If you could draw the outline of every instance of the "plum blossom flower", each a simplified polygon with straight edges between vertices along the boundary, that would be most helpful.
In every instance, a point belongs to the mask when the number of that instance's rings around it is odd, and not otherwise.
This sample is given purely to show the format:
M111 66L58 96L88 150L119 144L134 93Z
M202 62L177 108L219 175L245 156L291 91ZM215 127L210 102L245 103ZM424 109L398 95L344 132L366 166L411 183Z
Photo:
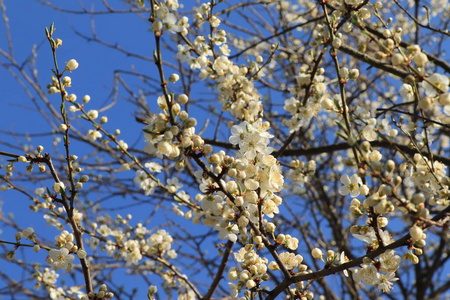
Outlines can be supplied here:
M380 281L378 284L378 288L384 292L389 292L392 288L393 282L398 280L399 279L395 277L395 273L394 272L390 272L380 276Z
M88 132L87 137L88 140L92 142L102 137L102 135L99 131L90 129Z
M55 270L52 270L48 268L45 268L43 273L42 276L42 281L47 284L51 285L56 283L59 276L60 275L56 273Z
M349 195L350 193L351 197L356 197L361 194L360 193L360 189L362 185L362 181L360 177L356 174L355 174L350 177L346 174L345 174L340 177L340 182L345 185L339 189L339 193L344 196Z
M367 285L374 285L379 283L380 281L380 274L377 270L375 266L372 264L363 264L360 269L357 269L353 270L352 275L353 273L353 279L357 282L362 282L362 281Z
M149 195L153 193L157 185L155 181L148 177L148 176L145 172L141 170L137 170L135 175L134 182L139 185L141 189L145 191L145 195Z
M372 141L376 140L377 136L375 129L376 129L375 127L377 122L375 118L372 118L368 120L368 124L363 128L362 133L363 137L368 141Z
M279 191L284 183L284 179L281 170L280 166L277 161L275 157L271 155L263 155L261 162L263 168L259 174L260 184L263 192L267 190L274 191Z
M393 250L388 250L380 256L381 270L385 272L394 272L399 268L401 260L401 256L393 254L396 252Z
M170 250L172 245L173 238L172 237L167 231L163 230L159 230L152 235L146 240L146 244L150 247L146 250L147 254L154 255L158 255L162 256L165 252Z
M438 94L438 90L433 86L437 86L439 88L440 92L447 92L449 88L449 78L446 76L438 73L434 73L426 79L428 80L422 82L422 86L425 90L425 94L430 97L434 97ZM435 85L430 84L429 82L433 83Z
M86 114L92 119L97 119L98 117L98 111L96 110L91 110Z
M414 98L414 90L412 86L408 84L404 83L406 84L403 84L400 90L400 95L401 95L405 102L412 101Z
M342 251L339 257L339 263L340 265L349 262L349 260L347 256L346 256L344 251ZM348 270L343 270L343 274L347 277L349 276L348 274Z
M381 133L386 135L393 139L394 138L397 136L398 132L398 130L394 128L391 128L391 127L388 120L386 119L381 119L383 120L379 121L379 128Z
M46 259L46 262L56 271L60 269L66 270L70 270L72 267L71 263L75 258L73 255L69 254L69 250L66 248L62 248L60 249L51 249Z
M254 159L257 155L257 153L270 154L274 149L268 146L269 142L272 135L265 131L265 129L261 121L251 124L245 121L238 125L234 125L231 129L232 136L230 136L229 140L231 144L238 145L242 153L245 153L245 157L248 159Z
M266 199L264 202L262 209L263 213L269 217L273 218L274 217L274 213L278 214L279 213L279 209L275 202L270 199Z
M142 257L142 256L139 245L139 242L135 240L127 240L124 245L124 249L126 250L125 259L125 260L128 266L132 264L137 265L140 259L141 261Z
M303 261L303 257L301 255L287 252L284 252L279 254L279 257L281 261L286 268L288 270L292 270L296 268Z
M106 237L112 234L112 230L105 224L102 224L98 229L97 227L97 232L100 233L101 236Z
M375 248L378 248L378 240L376 235L373 229L372 229L367 232L368 233L362 234L353 234L354 237L358 239L367 243ZM379 233L384 246L391 244L393 242L392 238L390 234L387 230L380 230Z
M174 193L178 190L184 185L179 182L178 178L174 177L175 178L171 178L167 179L167 187L172 189L171 192ZM175 191L172 191L173 190Z
M220 226L219 233L219 237L221 240L225 240L227 239L233 242L236 242L237 240L237 233L239 233L239 229L237 225L236 224L230 225L232 224L225 226Z
M178 52L177 53L176 58L183 62L187 62L189 63L194 59L190 52L192 50L190 46L188 45L184 45L178 44L180 45L177 45Z
M132 251L126 254L125 260L127 263L129 265L134 264L132 265L137 265L142 258L142 253L141 255L139 248L138 250L137 248Z

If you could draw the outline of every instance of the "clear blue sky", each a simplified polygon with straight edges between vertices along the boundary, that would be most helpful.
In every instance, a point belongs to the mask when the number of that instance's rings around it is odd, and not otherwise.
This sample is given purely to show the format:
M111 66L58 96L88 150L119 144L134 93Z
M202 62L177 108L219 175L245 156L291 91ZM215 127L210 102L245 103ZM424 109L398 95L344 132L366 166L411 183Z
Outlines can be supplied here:
M81 64L77 70L68 75L72 78L72 87L68 92L77 94L79 99L87 93L92 97L87 109L98 109L112 102L110 95L113 84L113 70L125 70L130 71L133 64L137 71L147 74L155 74L156 69L151 62L140 62L136 65L136 60L108 49L93 42L90 43L74 34L74 28L85 35L91 35L91 17L58 12L33 1L24 0L10 1L6 0L5 4L10 27L15 59L20 65L29 58L32 48L36 46L38 77L42 87L51 81L53 64L50 47L46 38L44 29L54 22L56 30L53 37L63 39L63 46L56 52L61 67L65 62L74 58ZM0 120L0 130L21 133L50 133L51 129L36 109L17 81L4 68L0 66L0 99L1 103ZM101 38L112 43L120 42L121 47L130 48L144 56L152 57L153 48L151 34L148 30L149 24L144 18L139 18L134 14L120 14L116 16L96 16L95 21L96 34ZM33 213L27 208L29 204L26 199L12 191L0 194L4 212L14 212L16 219L22 228L32 227L48 234L47 238L51 241L57 231L45 225L41 215ZM122 132L121 138L132 144L138 141L141 149L144 147L141 126L135 122L133 115L134 108L124 104L124 99L119 99L118 104L100 115L107 115L110 121L110 132L119 127ZM20 154L25 153L15 148L25 140L2 134L0 138L6 144L0 145L0 150ZM29 249L16 254L30 261L39 261L45 266L45 251L36 254ZM31 137L31 144L35 146L42 144L49 151L53 151L51 137ZM146 299L147 285L139 278L126 277L139 287L138 299ZM8 50L5 27L3 21L0 25L0 49ZM139 209L130 212L134 215L132 225L145 220L147 213ZM0 239L14 241L15 230L7 230L0 234ZM58 2L66 8L79 10L79 5L77 1ZM12 265L0 264L0 268L8 267L19 279L21 271ZM59 107L60 99L58 95L50 95L49 99L55 102L55 107ZM160 215L152 224L152 226L165 222L165 215ZM84 149L80 149L73 143L73 153L77 154L82 153ZM123 8L119 1L108 1L116 8ZM136 80L131 87L138 91L140 82ZM92 1L98 9L103 8L99 1ZM32 191L38 186L34 184L26 185ZM1 62L6 62L2 57ZM123 210L123 216L127 211ZM118 284L123 282L119 279Z

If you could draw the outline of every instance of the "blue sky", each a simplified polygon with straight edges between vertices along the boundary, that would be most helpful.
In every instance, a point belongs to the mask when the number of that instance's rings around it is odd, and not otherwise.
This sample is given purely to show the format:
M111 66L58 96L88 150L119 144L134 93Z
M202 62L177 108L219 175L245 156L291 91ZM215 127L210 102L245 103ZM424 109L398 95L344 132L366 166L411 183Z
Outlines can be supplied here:
M92 42L90 43L74 34L74 29L91 36L91 17L58 12L34 1L17 0L19 1L5 1L13 45L14 58L19 65L26 61L31 52L32 48L36 46L38 77L42 87L50 82L51 72L53 65L50 47L46 38L44 29L54 22L56 30L53 37L63 39L63 46L58 50L57 55L60 66L64 66L64 62L74 58L81 64L77 70L68 75L72 78L72 87L69 93L75 93L80 98L87 93L92 97L88 109L97 109L111 103L111 90L114 70L131 70L131 65L137 61ZM52 138L47 135L52 132L47 123L38 112L16 80L4 68L0 68L1 87L0 92L1 109L0 128L5 131L31 134L31 144L35 146L42 144L48 151L52 151ZM139 50L141 55L151 57L153 48L148 22L131 14L121 14L117 16L99 16L95 18L95 26L98 37L114 43L120 35L120 45L127 49L127 44L133 44L132 50ZM30 226L47 233L50 240L57 231L45 225L42 216L30 212L27 200L11 191L0 194L3 212L14 212L16 219L22 228ZM133 119L133 109L128 105L123 105L123 99L119 99L118 104L106 112L111 124L110 131L120 127L124 139L131 144L139 141L142 149L144 145L140 128ZM15 148L25 141L23 137L15 138L2 133L2 141L8 143L0 146L1 150L21 154L25 153ZM45 252L37 254L29 250L17 252L17 256L30 261L39 261L45 265ZM141 63L134 66L138 72L151 73L156 71L153 62ZM8 50L4 23L0 24L0 48ZM140 285L139 298L145 299L147 285L139 278L134 278L133 282ZM134 216L133 224L145 220L146 214L138 210L133 212ZM1 239L13 241L15 230L6 230L0 235ZM64 2L65 8L80 9L77 1ZM49 98L58 108L60 99L57 95L50 95ZM19 279L21 271L12 265L7 264ZM78 149L75 142L73 152L77 154L82 153L84 149ZM166 217L161 215L155 224L164 222ZM109 1L120 9L120 1ZM47 136L33 137L33 133L43 133ZM24 184L32 191L38 186ZM141 46L135 47L136 42ZM1 62L6 61L2 57ZM88 128L89 124L83 124Z

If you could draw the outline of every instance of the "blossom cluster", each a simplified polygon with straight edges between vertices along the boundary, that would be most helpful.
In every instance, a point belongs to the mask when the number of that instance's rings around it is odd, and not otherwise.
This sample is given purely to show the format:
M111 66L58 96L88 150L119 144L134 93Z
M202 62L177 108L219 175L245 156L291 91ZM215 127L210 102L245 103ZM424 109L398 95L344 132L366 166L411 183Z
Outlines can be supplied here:
M228 58L230 51L226 43L227 39L225 30L216 30L210 38L213 45L220 46L219 50L220 54L214 52L210 45L208 40L203 36L197 36L191 45L178 45L177 59L188 64L192 70L199 70L201 79L209 78L215 82L215 86L218 92L218 99L222 106L222 111L228 111L239 120L254 121L262 111L262 104L260 100L260 96L254 86L252 74L259 70L258 63L254 63L249 66L238 66ZM196 16L197 20L209 19L213 27L219 26L220 21L215 15L212 20L207 17L210 3L201 5ZM191 53L196 52L195 56Z
M315 160L309 160L305 165L305 162L295 159L290 162L290 166L291 168L287 173L286 178L293 182L299 186L304 186L306 182L307 183L308 183L311 176L315 174L316 168L316 164Z
M36 281L34 286L36 290L42 287L47 291L49 299L55 300L66 299L70 299L76 297L80 299L86 294L81 291L81 286L75 286L69 287L65 286L61 287L58 287L57 283L59 275L55 270L48 268L44 268L43 272L38 270L33 276Z
M393 287L394 282L399 279L395 277L395 273L400 266L401 256L395 254L395 250L388 250L373 260L365 259L363 264L358 267L352 268L351 270L353 278L356 282L361 282L368 286L375 285L384 292L390 291ZM359 232L354 234L355 237L367 243L371 250L379 247L380 240L385 246L392 242L391 241L391 236L387 231L379 229L379 239L373 228L367 226L360 226L362 227L353 228L352 231ZM385 217L383 220L378 222L380 228L387 225L387 220Z
M164 95L158 98L159 107L164 110L149 120L148 125L144 127L145 139L147 144L143 150L149 154L161 158L164 156L174 160L178 159L184 152L185 148L192 148L201 150L207 153L211 152L211 147L204 144L204 140L200 136L195 134L195 127L198 121L194 118L189 118L189 114L185 111L181 109L181 104L186 104L188 100L187 96L183 94L175 99L167 99ZM170 103L170 113L169 108L168 103Z
M326 78L320 73L313 77L309 69L305 66L299 70L301 72L296 77L296 83L290 90L292 97L285 100L284 109L292 116L283 120L283 124L292 132L299 130L301 127L309 124L313 117L316 117L321 107L328 109L333 109L333 105L328 96L327 86L325 82ZM304 102L299 99L303 99L302 90L306 90L309 86L310 90L310 95ZM320 68L319 73L325 72Z
M105 244L99 249L106 251L107 255L113 257L121 257L129 265L137 265L144 257L144 255L170 259L176 258L177 254L174 249L171 249L173 240L170 234L164 230L159 230L149 236L149 230L141 224L139 222L134 229L134 238L128 237L129 236L119 229L113 229L105 223L99 226L95 222L93 226L100 235L100 237L92 236L88 243L93 251L101 244Z
M212 164L209 169L211 173L226 174L228 180L221 179L217 181L214 177L202 171L195 172L201 182L200 189L204 194L199 194L196 198L200 203L202 211L194 211L194 221L202 219L204 224L212 227L219 231L219 238L237 241L237 233L241 234L242 241L248 240L247 233L247 226L250 222L258 224L262 216L274 217L279 211L278 207L282 202L282 198L274 194L280 190L284 182L280 166L275 158L270 154L272 150L268 145L271 136L267 131L267 125L260 119L252 124L246 121L232 127L232 134L230 142L239 146L240 150L236 158L228 156L222 151L213 154L208 157L208 161Z
M267 268L268 260L259 256L253 248L251 244L248 244L247 246L240 249L234 256L236 261L240 263L240 268L233 267L229 269L228 274L228 279L231 281L237 281L237 283L229 283L230 288L232 297L237 298L240 290L245 289L251 289L255 287L264 281L267 281L269 277L267 273Z
M170 0L163 2L162 1L154 5L154 14L157 20L153 20L152 28L154 32L159 33L163 31L168 31L172 33L181 33L182 35L186 35L188 31L189 23L188 19L185 15L178 20L174 12L180 7L178 0Z

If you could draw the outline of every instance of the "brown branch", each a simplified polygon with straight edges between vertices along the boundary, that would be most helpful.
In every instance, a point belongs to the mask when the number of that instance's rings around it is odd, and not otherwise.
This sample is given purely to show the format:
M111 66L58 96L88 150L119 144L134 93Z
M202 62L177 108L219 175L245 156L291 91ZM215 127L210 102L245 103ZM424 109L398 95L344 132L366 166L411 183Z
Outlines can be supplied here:
M288 149L286 150L278 156L283 157L298 156L308 156L321 154L326 153L332 153L338 151L346 150L352 147L347 143L337 143L339 144L328 145L311 148ZM411 156L419 152L414 149L410 148L408 145L404 145L393 143L386 141L374 141L370 143L373 148L378 148L376 147L391 149L397 148ZM226 142L205 139L205 142L212 145L221 147L227 149L238 149L231 144ZM421 153L428 158L432 157L437 160L450 167L450 158L432 153ZM276 157L279 151L274 151L272 154ZM359 144L363 141L358 141Z
M226 245L226 249L225 252L222 257L222 260L217 271L216 275L207 292L203 298L202 299L202 300L206 300L211 298L214 292L217 287L223 276L223 272L224 272L230 255L232 251L232 248L234 244L232 241L228 241Z
M344 44L342 44L338 50L343 52L368 64L377 68L385 71L401 78L406 78L406 77L412 73L410 73L376 59L366 54L356 50L349 46Z
M402 6L397 0L393 0L401 10L405 12L414 22L414 23L420 27L425 28L430 30L447 36L450 37L450 34L448 30L444 30L435 28L430 26L431 25L425 25L421 23L420 22L419 20L408 12L407 9ZM417 7L416 8L417 10Z
M446 71L444 72L446 72L450 73L450 64L445 60L441 59L434 55L422 49L421 52L427 55L428 59L436 65L440 67ZM385 39L385 38L382 33L376 30L369 27L365 27L365 30L376 36L381 39ZM401 43L400 41L400 46L406 48L412 45L410 44L402 41Z
M268 41L273 38L280 36L289 32L295 29L323 19L323 15L319 17L315 18L302 23L297 24L282 31L262 39L237 53L229 57L231 59L238 57L247 51L253 48L254 48L260 44Z
M131 14L148 12L151 10L147 8L138 9L134 8L126 9L114 9L109 6L110 5L106 6L107 10L95 11L86 9L84 6L81 6L81 10L77 10L67 9L61 7L53 4L48 1L38 0L37 1L41 4L50 7L55 10L58 11L71 14L86 15L84 14L95 15L118 14Z

